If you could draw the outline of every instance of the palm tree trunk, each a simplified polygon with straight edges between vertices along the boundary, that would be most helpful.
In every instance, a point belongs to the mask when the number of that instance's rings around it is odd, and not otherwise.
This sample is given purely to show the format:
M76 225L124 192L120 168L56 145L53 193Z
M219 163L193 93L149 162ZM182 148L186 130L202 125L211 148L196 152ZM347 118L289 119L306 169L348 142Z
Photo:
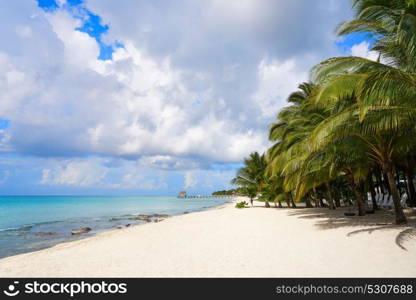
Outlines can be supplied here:
M351 189L352 189L355 196L355 201L357 205L358 210L358 214L359 216L363 216L366 215L366 210L364 205L363 196L362 190L360 186L360 182L355 180L352 174L351 173L348 177L348 179L350 183Z
M313 207L309 197L309 194L305 196L305 203L307 208L311 208Z
M413 183L413 179L414 177L411 170L406 170L406 179L409 192L409 201L411 206L414 207L416 206L416 193L415 188Z
M289 192L291 204L292 209L293 208L297 208L296 204L295 203L291 192Z
M384 195L385 194L383 182L382 177L380 174L380 172L379 171L375 173L378 184L380 190L380 194L381 193Z
M270 206L267 196L265 199L265 206L266 208L270 208ZM262 190L260 186L258 189L258 190L260 194L262 194Z
M325 184L326 185L327 195L329 207L330 209L334 210L336 209L334 203L332 194L332 190L330 185L327 181Z
M354 186L355 190L354 191L356 195L356 199L358 208L359 216L363 216L366 215L366 211L364 201L364 196L361 189L359 185L355 183Z
M278 200L278 207L281 208L282 208L282 205L281 200Z
M315 187L313 189L313 195L315 196L313 196L315 200L315 207L319 207L321 206L320 199L319 201L318 197Z
M392 193L389 180L386 173L385 172L384 170L383 172L383 182L387 190L389 195L392 195ZM394 178L393 176L393 180L394 182Z
M335 186L333 187L332 188L332 194L334 202L335 207L337 208L341 207L339 192L336 186Z
M287 205L288 208L290 208L290 200L288 194L289 193L285 193L285 198Z
M270 208L270 205L268 199L265 199L265 206L266 208Z
M373 178L371 172L370 175L368 177L369 188L370 190L372 202L373 210L377 210L379 209L376 201L376 195L374 187Z
M393 172L393 175L395 175L396 186L400 187L399 186L400 180L399 170L398 172L397 167L395 167L395 172ZM398 189L400 197L401 196L401 192L399 187Z
M358 186L361 192L361 196L362 198L363 208L365 212L368 210L368 193L365 187L364 181L362 180L360 180Z
M395 213L395 223L398 225L403 224L407 224L407 220L404 214L403 210L401 206L399 193L396 185L395 180L393 173L394 166L391 160L385 160L382 165L384 171L386 175L393 200Z

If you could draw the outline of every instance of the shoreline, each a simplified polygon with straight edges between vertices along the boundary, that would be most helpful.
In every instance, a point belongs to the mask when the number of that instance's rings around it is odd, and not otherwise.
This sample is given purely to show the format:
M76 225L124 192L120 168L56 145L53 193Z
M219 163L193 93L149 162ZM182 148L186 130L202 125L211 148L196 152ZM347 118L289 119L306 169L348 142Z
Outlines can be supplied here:
M210 210L224 205L233 201L231 197L220 203L210 206L206 206L191 210L185 209L179 212L165 212L161 213L156 210L158 212L138 213L134 213L118 215L113 214L104 216L85 218L77 220L79 226L74 226L70 227L69 224L74 222L70 220L64 220L44 221L37 223L29 223L19 226L2 229L0 232L6 232L13 231L17 232L24 231L28 228L38 227L39 225L50 224L63 224L67 227L55 228L41 228L44 230L37 230L30 236L32 240L27 242L27 248L17 248L14 250L9 250L9 254L2 254L0 260L19 255L45 250L60 245L94 237L110 231L120 231L126 228L131 228L151 223L156 223L164 221L168 218ZM92 229L79 234L71 234L72 232L81 231L86 228ZM88 223L91 221L96 221L105 222L97 225ZM33 240L33 237L38 237L38 240ZM135 218L140 216L144 218Z
M366 219L341 219L342 209L335 212L329 212L325 209L265 209L261 207L264 203L256 203L255 207L246 209L235 209L233 203L248 199L236 197L232 201L201 211L169 217L162 222L145 224L106 231L75 241L64 242L46 249L15 255L0 259L0 276L5 277L416 277L416 263L413 258L416 253L416 241L410 237L401 237L401 244L397 244L397 240L405 231L414 230L414 225L404 226L376 225L390 216L386 213L370 216Z

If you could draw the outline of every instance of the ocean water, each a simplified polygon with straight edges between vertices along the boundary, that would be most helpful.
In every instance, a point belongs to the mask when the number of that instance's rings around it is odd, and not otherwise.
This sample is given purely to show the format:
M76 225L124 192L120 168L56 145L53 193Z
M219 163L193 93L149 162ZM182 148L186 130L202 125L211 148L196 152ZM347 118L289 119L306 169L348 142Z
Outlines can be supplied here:
M38 250L49 247L61 242L79 239L107 230L125 226L129 224L134 225L145 223L145 221L133 220L134 216L139 215L163 214L174 215L198 211L223 204L230 200L226 198L180 198L169 196L162 196L158 197L152 196L125 197L99 196L1 196L0 201L0 258L16 254ZM80 235L71 235L71 230L77 230L83 227L90 227L93 231Z

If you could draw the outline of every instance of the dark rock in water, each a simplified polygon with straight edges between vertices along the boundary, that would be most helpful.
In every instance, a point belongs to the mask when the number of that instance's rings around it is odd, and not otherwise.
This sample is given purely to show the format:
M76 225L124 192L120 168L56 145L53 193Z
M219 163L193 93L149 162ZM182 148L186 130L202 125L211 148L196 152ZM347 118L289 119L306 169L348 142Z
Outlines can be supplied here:
M161 222L165 219L163 218L157 218L153 219L153 222L157 223L160 222Z
M114 217L108 220L112 222L114 221L118 221L121 219L119 218Z
M166 218L170 217L170 215L166 214L152 214L148 215L138 215L133 217L127 218L130 220L135 220L149 222L158 222Z
M167 218L171 215L165 214L153 214L151 215L150 216L150 217L159 218Z
M129 218L129 220L137 220L142 221L151 222L153 218L167 218L170 216L166 214L152 214L150 215L139 215L132 217Z
M130 224L126 224L125 227L130 227L132 225Z
M186 211L185 210L184 214L188 214L190 212Z
M146 215L139 215L129 218L129 220L137 220L142 221L151 222L150 216Z
M120 225L116 227L118 228L116 229L120 229L124 228Z
M50 236L59 234L56 232L39 232L34 235L40 237L46 236Z
M71 235L76 235L90 232L92 229L89 227L85 227L83 228L82 228L78 230L71 231Z

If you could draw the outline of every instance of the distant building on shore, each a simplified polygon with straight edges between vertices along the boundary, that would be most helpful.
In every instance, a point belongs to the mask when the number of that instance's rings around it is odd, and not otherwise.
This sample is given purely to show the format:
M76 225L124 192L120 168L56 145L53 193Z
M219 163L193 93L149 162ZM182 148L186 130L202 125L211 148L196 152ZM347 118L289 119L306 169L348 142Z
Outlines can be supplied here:
M187 192L185 191L180 191L178 197L179 198L186 198L187 196Z

